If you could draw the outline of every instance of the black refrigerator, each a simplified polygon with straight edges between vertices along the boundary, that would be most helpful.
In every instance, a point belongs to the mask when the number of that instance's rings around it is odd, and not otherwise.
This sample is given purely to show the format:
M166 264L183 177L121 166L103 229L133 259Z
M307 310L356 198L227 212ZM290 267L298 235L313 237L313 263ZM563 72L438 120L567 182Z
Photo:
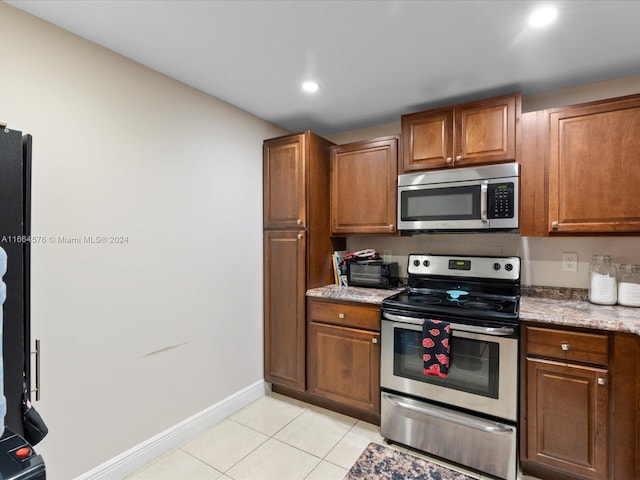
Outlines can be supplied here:
M44 462L25 438L25 426L32 425L25 421L25 399L29 399L31 382L30 297L31 170L32 136L0 125L0 245L7 255L7 270L2 279L6 285L6 298L3 307L2 351L4 390L7 409L4 421L5 428L0 441L0 478L4 480L15 479L45 479Z
M18 434L23 434L22 415L22 397L24 381L30 387L30 310L30 219L31 180L31 135L23 135L20 131L3 128L0 135L0 245L7 254L7 271L3 278L7 288L7 295L3 308L3 349L4 371L4 390L7 401L7 412L4 424Z

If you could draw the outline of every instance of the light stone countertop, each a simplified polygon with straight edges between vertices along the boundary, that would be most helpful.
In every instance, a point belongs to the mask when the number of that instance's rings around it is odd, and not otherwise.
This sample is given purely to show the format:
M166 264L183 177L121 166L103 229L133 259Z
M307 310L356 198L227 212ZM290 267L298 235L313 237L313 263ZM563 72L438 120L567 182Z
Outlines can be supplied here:
M405 287L392 289L382 289L358 287L348 287L333 285L321 287L308 290L305 294L309 297L323 298L331 300L347 301L377 305L381 305L382 301L386 298L393 295L398 292L402 291Z
M640 336L640 308L596 305L583 300L573 299L558 299L534 296L521 296L519 320L543 323L559 326L589 328L599 330L630 333ZM339 287L334 284L308 290L306 296L335 300L380 305L384 299L404 289L400 288L387 290L383 289L352 287Z
M520 320L544 323L552 325L588 328L610 331L632 333L640 336L640 308L617 306L605 306L592 304L586 301L578 300L567 300L522 296L520 302Z

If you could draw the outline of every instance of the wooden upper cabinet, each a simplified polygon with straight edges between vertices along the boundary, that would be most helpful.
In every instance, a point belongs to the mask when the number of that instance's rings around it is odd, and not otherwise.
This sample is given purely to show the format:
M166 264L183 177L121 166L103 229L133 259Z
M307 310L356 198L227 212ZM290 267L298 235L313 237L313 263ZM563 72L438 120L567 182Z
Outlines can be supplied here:
M517 148L517 130L521 107L521 98L519 93L450 107L416 113L402 116L401 123L403 142L403 150L402 173L449 167L458 167L515 161Z
M548 232L600 233L640 232L640 141L640 94L628 97L567 108L549 110L549 199Z
M437 169L452 165L453 151L453 108L447 108L401 116L401 123L403 142L403 163L402 167L403 173L431 169Z
M399 136L391 136L372 140L331 147L331 192L330 196L331 208L331 231L334 235L366 233L393 233L396 229L396 195Z
M304 134L292 136L282 137L264 142L263 151L264 184L263 199L263 225L264 229L277 228L306 228L306 164L305 160L306 138Z
M520 94L505 96L472 103L455 108L454 113L455 126L454 157L455 166L464 166L472 164L481 164L514 161L516 157L516 127L517 119L520 115Z

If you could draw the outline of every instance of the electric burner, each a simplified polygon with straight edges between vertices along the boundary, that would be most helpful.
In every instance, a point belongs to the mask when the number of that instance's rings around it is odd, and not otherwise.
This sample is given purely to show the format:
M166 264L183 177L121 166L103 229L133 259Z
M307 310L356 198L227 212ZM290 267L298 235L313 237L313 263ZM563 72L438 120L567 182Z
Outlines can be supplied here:
M494 304L480 301L469 301L467 302L462 302L459 304L462 308L482 310L501 310L502 306Z

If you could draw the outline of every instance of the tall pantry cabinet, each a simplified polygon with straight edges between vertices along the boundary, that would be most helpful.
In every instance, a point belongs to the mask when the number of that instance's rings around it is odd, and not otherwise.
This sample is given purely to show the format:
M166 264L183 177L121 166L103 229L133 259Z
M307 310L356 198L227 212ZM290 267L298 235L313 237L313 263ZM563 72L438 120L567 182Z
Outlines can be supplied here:
M281 386L302 392L306 389L305 368L306 290L333 283L333 270L331 256L333 251L345 248L344 239L331 239L329 210L330 148L333 144L309 131L263 141L263 149L264 307L264 358L265 380L276 386Z

